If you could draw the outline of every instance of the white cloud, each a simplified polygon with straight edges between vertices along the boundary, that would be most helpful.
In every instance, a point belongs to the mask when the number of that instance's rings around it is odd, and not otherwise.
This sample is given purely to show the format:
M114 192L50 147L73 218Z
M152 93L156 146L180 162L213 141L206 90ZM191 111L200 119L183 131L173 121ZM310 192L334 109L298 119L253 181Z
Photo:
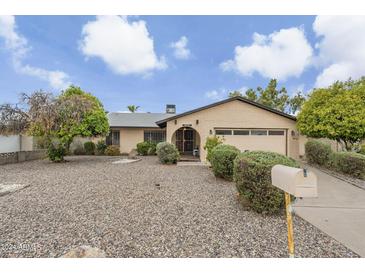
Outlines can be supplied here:
M346 80L350 77L355 79L365 75L365 16L317 16L313 24L313 28L317 36L322 38L320 42L315 46L319 49L319 54L317 62L319 66L325 67L322 72L318 75L315 85L317 87L325 87L337 80Z
M65 72L57 70L47 70L42 68L31 66L27 64L23 64L23 60L31 49L28 45L28 42L26 38L17 33L17 28L14 16L0 16L0 35L4 40L6 49L10 51L12 57L13 67L17 72L25 75L34 76L40 79L44 80L48 82L50 86L56 89L64 89L71 83L68 81L69 77Z
M256 71L264 77L271 78L275 78L279 80L285 80L289 77L299 77L303 72L306 67L310 64L313 50L306 38L303 30L299 28L290 28L288 29L282 29L278 32L274 32L269 35L264 35L256 33L253 34L253 44L246 46L236 46L234 59L223 62L220 66L223 71L234 70L245 76L250 76Z
M205 97L211 100L221 100L225 98L228 98L228 91L225 89L221 89L219 90L214 90L208 91L205 93Z
M124 75L129 74L147 74L156 69L165 69L167 65L164 57L158 58L154 50L154 42L147 29L145 20L129 22L127 17L117 16L98 16L95 20L87 23L83 26L82 35L82 40L80 43L80 49L85 56L90 57L97 57L102 59L115 73Z
M188 40L186 36L182 36L179 40L170 44L170 47L174 49L174 56L178 59L189 59L191 54L190 50L187 48Z

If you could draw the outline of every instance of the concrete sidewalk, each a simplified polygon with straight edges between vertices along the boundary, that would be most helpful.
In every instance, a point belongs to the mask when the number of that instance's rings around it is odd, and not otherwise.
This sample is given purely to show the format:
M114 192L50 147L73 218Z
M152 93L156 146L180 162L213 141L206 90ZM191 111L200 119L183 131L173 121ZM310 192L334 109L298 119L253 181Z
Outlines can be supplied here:
M317 175L318 181L318 198L305 198L297 201L294 206L295 213L352 250L357 253L362 257L365 257L365 190L359 188L341 180L331 176L315 168L307 168L312 171Z

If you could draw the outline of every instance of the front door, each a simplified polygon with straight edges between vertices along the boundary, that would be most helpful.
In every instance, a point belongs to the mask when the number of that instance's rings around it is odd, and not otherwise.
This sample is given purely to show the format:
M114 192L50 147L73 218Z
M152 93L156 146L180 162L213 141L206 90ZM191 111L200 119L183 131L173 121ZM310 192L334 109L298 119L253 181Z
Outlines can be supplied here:
M193 153L194 145L195 131L192 129L187 128L183 128L176 131L176 146L181 154L191 154Z
M185 129L184 132L184 153L191 154L193 153L194 145L194 130L190 129Z

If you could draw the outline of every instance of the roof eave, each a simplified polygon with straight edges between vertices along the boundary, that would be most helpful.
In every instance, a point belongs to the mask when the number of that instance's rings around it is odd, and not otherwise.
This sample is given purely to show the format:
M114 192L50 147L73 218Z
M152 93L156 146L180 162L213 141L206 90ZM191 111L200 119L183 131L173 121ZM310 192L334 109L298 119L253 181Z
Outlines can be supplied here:
M165 127L167 122L187 115L207 109L216 106L232 101L237 100L247 103L260 108L271 112L286 118L296 121L296 117L283 112L266 106L262 104L256 102L240 96L236 96L236 97L229 98L221 101L198 108L179 114L176 115L156 122L157 125L161 127Z

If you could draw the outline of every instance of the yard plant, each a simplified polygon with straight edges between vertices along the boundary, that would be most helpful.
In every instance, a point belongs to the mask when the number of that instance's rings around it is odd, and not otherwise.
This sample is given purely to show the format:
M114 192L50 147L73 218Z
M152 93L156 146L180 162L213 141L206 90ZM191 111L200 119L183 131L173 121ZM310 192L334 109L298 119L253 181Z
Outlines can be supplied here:
M213 172L215 176L223 178L228 180L232 180L233 172L233 164L234 160L240 152L236 147L229 145L223 144L219 144L221 145L218 145L212 150L211 155L211 159L210 161Z
M95 146L94 142L90 141L86 142L84 144L84 149L86 154L89 155L93 155L95 154L95 150L96 146Z
M234 161L233 176L238 192L249 204L252 209L258 213L273 214L277 213L283 208L285 203L283 191L273 186L271 182L271 170L273 166L279 164L294 167L299 167L295 160L292 159L280 154L272 152L256 151L249 152L240 153Z
M0 106L0 134L25 134L44 138L51 151L55 148L50 146L53 141L58 140L61 146L65 148L65 153L68 151L75 136L85 137L102 136L106 135L109 131L108 119L101 103L96 97L86 92L75 86L71 86L65 90L59 96L55 96L51 93L41 91L37 91L29 95L22 93L20 104L13 106L6 104ZM59 156L62 162L65 154ZM17 107L19 105L27 105L23 108ZM55 158L50 157L51 160Z
M211 158L211 154L213 149L218 145L223 143L223 139L221 137L217 136L213 135L215 136L211 136L207 137L206 142L204 146L204 148L207 152L206 160L207 159L210 163Z
M332 151L330 145L324 143L316 140L309 140L305 145L305 154L307 159L309 163L312 163L320 165L327 165L329 162L331 157Z
M174 164L180 159L180 155L178 150L175 145L167 142L160 142L162 143L158 143L156 149L157 155L161 163L166 164Z
M155 155L156 153L156 143L147 141L145 141L137 144L137 151L139 155L144 155L142 156L151 155Z
M107 147L105 151L105 155L110 156L119 156L120 154L120 150L119 146L113 145L111 145Z
M336 171L353 176L353 177L361 179L365 179L365 156L359 153L351 152L333 152L331 159L331 167Z
M106 151L107 146L104 140L99 140L96 145L96 151L97 155L104 155L105 153L105 149Z
M365 139L365 77L358 80L349 80L345 82L337 82L327 88L314 89L310 95L309 100L305 102L298 117L297 127L302 134L315 138L328 138L342 143L347 151L351 151L361 140Z

